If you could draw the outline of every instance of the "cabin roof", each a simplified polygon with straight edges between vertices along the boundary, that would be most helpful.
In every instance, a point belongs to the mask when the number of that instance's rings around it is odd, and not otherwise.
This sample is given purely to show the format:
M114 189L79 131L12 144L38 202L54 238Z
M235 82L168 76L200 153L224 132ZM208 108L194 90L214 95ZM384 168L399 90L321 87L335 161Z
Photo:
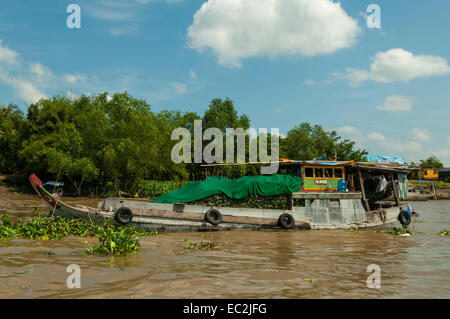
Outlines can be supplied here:
M236 163L224 163L204 164L200 165L203 167L226 166L253 165L269 165L273 163L277 163L283 166L295 165L304 166L320 166L324 167L329 166L341 166L358 168L358 167L364 171L372 172L399 173L408 173L412 170L410 166L406 164L390 163L359 162L351 161L337 161L315 160L294 160L281 158L279 161L269 162L258 162Z

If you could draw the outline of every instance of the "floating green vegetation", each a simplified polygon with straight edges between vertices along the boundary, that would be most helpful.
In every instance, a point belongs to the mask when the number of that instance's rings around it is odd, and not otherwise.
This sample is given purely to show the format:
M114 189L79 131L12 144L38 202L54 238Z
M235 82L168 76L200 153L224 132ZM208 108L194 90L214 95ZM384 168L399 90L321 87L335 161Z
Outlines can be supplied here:
M347 232L358 232L359 230L359 228L358 227L352 228L354 227L346 229L344 230Z
M157 232L150 232L129 227L112 225L109 220L101 224L94 224L89 221L78 219L67 219L60 217L41 217L38 209L33 210L33 217L30 222L24 223L20 218L16 221L11 221L7 213L1 217L2 224L0 226L0 239L16 238L20 238L40 240L50 240L59 239L70 236L83 237L99 237L99 245L87 249L87 253L94 254L123 255L140 252L140 236L144 236L157 235Z
M410 235L412 234L407 225L402 225L402 227L400 228L395 227L391 229L385 230L376 230L373 232L386 233L394 235Z
M200 244L195 243L188 241L190 240L185 239L184 242L184 249L193 250L213 250L223 248L219 246L214 242L208 241L204 243L205 242L201 241Z
M438 233L438 235L443 236L450 236L450 231L445 229L444 230Z
M131 228L124 228L119 231L113 229L108 227L105 227L99 237L99 245L91 247L86 250L88 254L97 254L118 255L118 256L138 253L140 250L140 237L136 235L136 231Z

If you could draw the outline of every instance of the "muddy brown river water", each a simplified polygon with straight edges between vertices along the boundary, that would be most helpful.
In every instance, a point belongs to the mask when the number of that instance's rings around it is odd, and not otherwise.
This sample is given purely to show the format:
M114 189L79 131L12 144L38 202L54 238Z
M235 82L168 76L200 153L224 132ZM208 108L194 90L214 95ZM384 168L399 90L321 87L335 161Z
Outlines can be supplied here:
M273 232L251 231L234 231L207 233L172 233L142 238L142 252L137 255L122 257L92 256L84 253L87 244L80 238L67 238L60 240L39 241L18 239L0 240L0 298L450 298L450 238L436 235L442 230L450 228L450 201L413 202L420 215L412 226L415 233L410 237L403 237L367 230L355 232L346 232L341 230L323 231L287 231ZM0 215L7 213L13 218L31 219L31 211L35 206L45 211L47 207L35 195L0 194ZM213 241L222 247L219 251L188 251L183 248L184 239L194 242ZM67 268L71 264L77 264L81 269L81 288L69 289L66 284ZM366 268L371 264L378 264L381 270L381 289L368 289L366 282L369 275ZM95 206L99 200L86 198L66 198L67 203Z

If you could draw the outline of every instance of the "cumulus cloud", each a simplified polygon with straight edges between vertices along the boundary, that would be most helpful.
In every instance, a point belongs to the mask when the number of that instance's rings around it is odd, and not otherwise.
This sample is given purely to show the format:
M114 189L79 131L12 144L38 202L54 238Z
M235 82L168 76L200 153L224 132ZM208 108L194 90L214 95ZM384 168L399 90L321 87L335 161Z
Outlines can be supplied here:
M389 151L393 151L398 153L409 152L420 152L422 149L422 145L415 141L400 141L396 139L384 136L383 134L376 132L372 132L368 134L368 138L373 141L377 143L381 148Z
M340 3L329 0L236 0L232 1L216 0L207 0L195 14L193 22L187 31L188 43L191 48L201 52L207 48L211 49L217 57L219 65L239 67L242 59L259 56L271 56L290 55L313 56L320 54L330 54L338 50L352 46L355 42L360 30L356 19L350 18L341 7Z
M2 44L2 40L0 38L0 63L7 64L14 64L18 63L19 54L15 51L10 49L6 46Z
M382 142L386 141L386 137L383 135L377 132L372 132L368 134L369 139L374 140L372 141Z
M446 59L438 56L424 55L416 55L401 48L396 48L383 52L376 53L372 60L369 71L350 68L347 68L345 73L336 73L335 75L341 78L349 80L350 86L358 86L367 81L373 81L381 83L402 82L406 82L418 78L443 75L450 73L450 68Z
M69 83L70 84L75 84L78 82L84 82L88 79L87 78L85 75L77 73L73 74L65 74L63 78L65 82Z
M27 103L33 103L37 102L41 99L47 97L37 86L46 81L51 74L50 70L41 64L39 63L31 63L28 70L20 61L22 61L20 54L4 45L2 45L2 40L0 40L0 63L1 63L7 66L14 65L14 68L10 69L11 72L0 68L0 81L12 88L16 96Z
M28 103L35 103L39 101L41 99L45 99L48 97L43 93L36 87L30 82L24 80L18 79L13 79L12 85L13 85L19 98L23 100Z
M361 134L361 130L359 128L352 126L346 126L336 129L336 132L340 133L338 134L351 135L359 135Z
M426 129L416 128L415 128L411 130L411 133L414 139L420 140L423 141L427 141L431 140L431 137L429 133Z
M45 88L54 87L61 87L61 83L64 81L71 84L75 84L81 81L86 81L86 76L78 73L74 74L67 74L64 76L55 76L48 67L38 62L31 62L25 61L19 53L8 48L0 41L0 81L10 87L14 93L16 97L28 104L35 103L48 96L44 93Z
M172 82L170 85L175 89L178 94L183 94L183 93L187 92L187 86L183 83L176 82Z
M0 70L0 80L13 88L16 95L21 99L27 103L34 103L38 102L41 98L47 98L47 96L43 93L31 82L27 80L17 77L12 76L7 73Z
M375 108L382 111L399 112L411 112L412 110L413 99L400 95L393 95L388 97L387 97L384 103L384 104L378 106Z

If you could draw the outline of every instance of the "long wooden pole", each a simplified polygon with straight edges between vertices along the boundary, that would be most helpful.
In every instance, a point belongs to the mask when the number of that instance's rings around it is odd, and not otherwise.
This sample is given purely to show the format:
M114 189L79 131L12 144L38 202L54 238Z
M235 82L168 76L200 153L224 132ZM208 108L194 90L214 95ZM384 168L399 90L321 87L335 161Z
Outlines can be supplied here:
M367 201L364 185L364 181L361 170L358 166L358 174L361 187L362 197L364 206L366 210L366 211L370 211L370 206L368 200Z
M391 173L390 176L391 176L392 184L394 192L394 197L396 205L399 206L400 204L398 191L397 184L395 182L393 173Z

